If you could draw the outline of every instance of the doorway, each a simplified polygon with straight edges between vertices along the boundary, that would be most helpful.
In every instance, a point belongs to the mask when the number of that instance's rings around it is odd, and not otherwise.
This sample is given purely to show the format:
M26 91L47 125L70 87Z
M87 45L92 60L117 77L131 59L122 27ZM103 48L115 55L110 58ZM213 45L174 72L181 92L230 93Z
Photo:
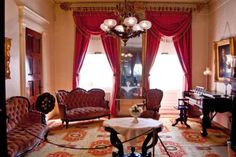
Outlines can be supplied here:
M26 58L25 63L26 87L26 97L29 99L30 103L31 104L30 109L35 109L35 103L38 95L40 95L42 91L42 34L39 33L28 28L26 28L25 42L26 44Z

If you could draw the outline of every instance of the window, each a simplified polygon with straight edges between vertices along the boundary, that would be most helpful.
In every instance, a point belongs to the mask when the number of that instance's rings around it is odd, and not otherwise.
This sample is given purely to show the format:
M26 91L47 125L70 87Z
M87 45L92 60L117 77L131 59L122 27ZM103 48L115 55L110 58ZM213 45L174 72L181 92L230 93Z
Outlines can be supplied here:
M91 89L92 88L99 88L103 89L107 93L111 93L111 91L113 83L113 73L110 66L105 53L100 37L96 37L92 36L89 43L87 52L82 66L80 74L79 87L83 88L87 90Z
M172 41L165 42L161 41L158 54L157 55L156 59L150 73L150 88L157 88L161 89L165 91L181 91L183 86L183 72L174 46Z
M162 106L160 112L163 114L167 113L168 114L172 113L178 111L176 110L173 111L173 105L174 107L177 103L178 98L180 98L182 94L183 83L184 79L184 74L181 66L174 46L172 41L164 42L161 41L157 56L155 60L154 64L150 72L150 88L158 88L164 91L164 93L162 101Z

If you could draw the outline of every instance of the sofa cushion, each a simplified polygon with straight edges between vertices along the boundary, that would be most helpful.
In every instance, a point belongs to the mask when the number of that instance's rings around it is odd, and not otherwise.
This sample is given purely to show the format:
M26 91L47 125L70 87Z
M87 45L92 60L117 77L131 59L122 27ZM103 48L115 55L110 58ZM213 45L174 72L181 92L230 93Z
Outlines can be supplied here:
M80 107L92 107L105 106L103 105L104 103L105 92L103 90L99 89L94 89L87 91L83 89L79 88L79 89L72 90L67 96L65 100L65 105L66 103L67 107L68 110Z
M14 157L23 153L26 151L31 149L40 142L40 139L34 137L37 136L43 139L43 138L47 131L47 129L46 125L40 123L36 123L32 124L31 122L26 122L25 120L25 122L20 124L9 132L8 131L7 137L8 151L8 155L12 157Z
M102 107L85 107L81 108L75 108L67 111L67 119L72 120L85 119L94 118L106 115L109 115L109 110L106 109Z
M59 105L60 104L65 104L65 100L69 93L68 91L62 90L58 90L56 94L57 100Z
M28 113L28 105L29 103L27 99L17 98L13 99L8 99L7 102L6 110L7 116L7 132L8 132L14 128L24 119L25 119Z

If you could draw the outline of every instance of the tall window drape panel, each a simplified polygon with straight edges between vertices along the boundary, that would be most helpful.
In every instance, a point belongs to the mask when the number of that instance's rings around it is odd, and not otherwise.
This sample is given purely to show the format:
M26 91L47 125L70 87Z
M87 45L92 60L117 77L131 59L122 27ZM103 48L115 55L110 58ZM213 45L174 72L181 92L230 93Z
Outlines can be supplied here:
M106 54L107 57L110 65L112 69L114 75L113 88L111 108L111 114L116 115L117 115L117 109L115 99L118 92L120 79L120 64L119 60L118 45L118 40L113 37L109 36L102 35L102 41Z
M152 22L152 27L147 32L147 44L145 62L147 67L145 73L146 77L144 85L144 89L149 89L149 73L153 64L158 51L159 46L160 42L162 36L169 36L173 37L173 39L177 54L181 65L184 72L185 76L184 90L189 90L192 86L192 64L191 66L192 60L192 32L191 28L192 20L192 13L190 12L163 11L146 11L146 18Z
M73 81L72 85L73 89L76 88L79 83L79 75L86 53L88 47L89 41L91 35L101 35L104 48L109 62L113 71L115 79L114 84L113 91L112 95L113 95L111 106L111 113L115 115L117 113L115 103L115 94L116 96L118 90L119 76L119 67L118 60L119 62L118 50L118 46L117 42L118 42L116 38L108 37L105 36L104 32L100 29L100 25L105 19L110 18L117 19L117 17L113 13L100 11L96 11L92 12L73 12L74 21L76 26L75 45L74 59L73 72Z

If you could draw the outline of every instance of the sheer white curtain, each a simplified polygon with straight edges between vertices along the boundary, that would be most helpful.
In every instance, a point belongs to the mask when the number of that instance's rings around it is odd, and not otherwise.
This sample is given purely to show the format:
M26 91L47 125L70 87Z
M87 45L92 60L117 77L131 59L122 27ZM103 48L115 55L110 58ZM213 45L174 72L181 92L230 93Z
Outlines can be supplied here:
M90 40L87 52L80 73L80 78L79 87L83 88L87 90L91 89L92 88L100 88L104 90L107 94L111 93L112 88L113 74L106 56L102 43L101 38L98 36L92 36Z

